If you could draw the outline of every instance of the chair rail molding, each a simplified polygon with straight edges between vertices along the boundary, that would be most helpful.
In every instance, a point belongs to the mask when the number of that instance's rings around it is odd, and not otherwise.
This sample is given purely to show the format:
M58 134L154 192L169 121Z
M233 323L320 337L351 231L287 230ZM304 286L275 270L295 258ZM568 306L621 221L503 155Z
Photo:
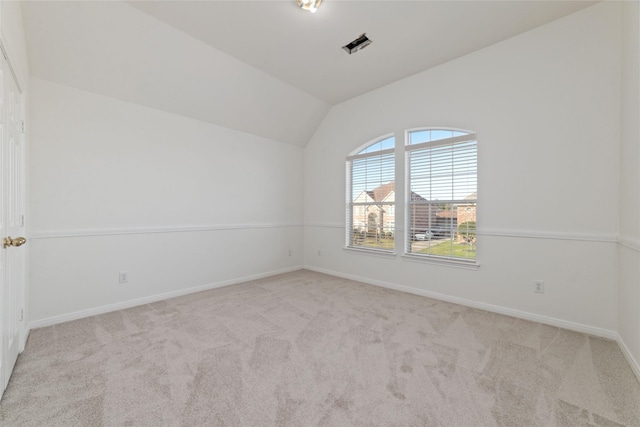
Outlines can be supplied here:
M177 233L200 232L213 231L236 230L258 229L303 227L302 223L253 223L251 224L227 224L184 226L148 227L106 228L67 230L46 230L40 231L36 230L30 233L30 238L35 240L42 239L104 236L146 234Z

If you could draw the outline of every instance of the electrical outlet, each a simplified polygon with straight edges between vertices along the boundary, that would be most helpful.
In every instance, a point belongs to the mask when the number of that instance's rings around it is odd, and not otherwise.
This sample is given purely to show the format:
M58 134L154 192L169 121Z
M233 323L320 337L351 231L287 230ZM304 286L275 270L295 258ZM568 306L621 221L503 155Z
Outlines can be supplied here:
M118 280L119 278L119 283L128 283L128 272L122 271L119 273Z
M534 281L534 292L539 293L544 293L545 291L545 285L544 281L543 281L538 280Z

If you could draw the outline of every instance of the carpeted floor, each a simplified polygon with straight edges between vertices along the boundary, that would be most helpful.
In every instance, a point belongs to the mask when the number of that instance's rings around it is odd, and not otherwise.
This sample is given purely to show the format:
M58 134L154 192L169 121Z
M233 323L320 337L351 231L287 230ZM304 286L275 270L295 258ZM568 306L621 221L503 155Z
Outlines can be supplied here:
M32 331L25 352L21 355L0 407L1 426L100 426L196 426L494 426L600 426L640 426L640 385L614 342L574 332L307 271L301 271L196 294Z

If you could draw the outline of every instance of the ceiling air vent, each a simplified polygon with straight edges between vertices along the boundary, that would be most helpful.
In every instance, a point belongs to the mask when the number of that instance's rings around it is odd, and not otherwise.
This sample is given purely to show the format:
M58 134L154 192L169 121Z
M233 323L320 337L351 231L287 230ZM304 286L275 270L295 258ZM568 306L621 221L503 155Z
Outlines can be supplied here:
M366 47L373 42L367 37L366 33L364 33L351 42L341 48L345 49L344 50L350 54L354 53Z

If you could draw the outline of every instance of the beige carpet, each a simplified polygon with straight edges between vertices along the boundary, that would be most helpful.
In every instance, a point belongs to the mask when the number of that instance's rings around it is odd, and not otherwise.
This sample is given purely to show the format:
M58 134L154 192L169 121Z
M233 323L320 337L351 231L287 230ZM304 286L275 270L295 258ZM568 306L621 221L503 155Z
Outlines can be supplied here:
M0 407L1 426L126 426L353 426L587 426L640 426L640 386L615 343L578 333L311 272L301 271L31 331L27 347L20 357Z

